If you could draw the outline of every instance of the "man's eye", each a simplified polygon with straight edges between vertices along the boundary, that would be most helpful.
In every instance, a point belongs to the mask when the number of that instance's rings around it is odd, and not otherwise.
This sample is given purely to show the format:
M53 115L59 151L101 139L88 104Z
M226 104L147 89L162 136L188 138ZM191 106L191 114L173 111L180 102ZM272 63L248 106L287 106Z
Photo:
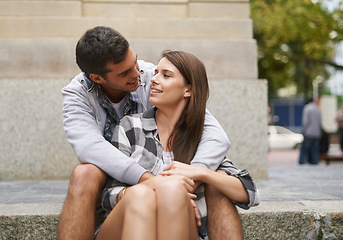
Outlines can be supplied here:
M123 76L127 75L129 71L126 71L121 74Z

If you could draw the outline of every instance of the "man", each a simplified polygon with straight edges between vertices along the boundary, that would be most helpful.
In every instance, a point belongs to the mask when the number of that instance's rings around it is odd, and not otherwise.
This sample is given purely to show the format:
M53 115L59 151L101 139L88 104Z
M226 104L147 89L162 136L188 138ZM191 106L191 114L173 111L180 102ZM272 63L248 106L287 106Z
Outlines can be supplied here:
M315 98L314 100L305 105L303 110L302 123L304 139L300 150L299 163L301 165L307 162L314 165L318 164L319 158L320 149L321 127L321 113L319 109L319 98Z
M341 105L341 106L337 111L335 116L335 120L337 124L338 129L339 143L341 151L343 152L343 105Z
M106 174L122 182L129 184L136 184L142 182L154 176L132 159L127 157L112 145L110 143L114 128L122 117L127 114L139 113L151 107L149 102L150 80L156 68L153 64L137 60L137 55L124 37L113 29L105 27L97 27L87 31L81 38L76 47L76 61L82 72L78 75L62 90L64 107L64 126L68 140L71 144L80 163L72 172L67 196L61 213L58 230L58 239L93 239L95 211L100 201L100 196L106 180ZM208 188L206 193L208 197L209 221L209 236L213 239L225 239L230 236L236 239L242 239L242 233L239 216L235 207L230 200L213 188ZM192 161L193 165L200 165L215 170L219 167L220 160L224 159L229 146L229 141L225 133L218 123L211 114L207 112L203 135L196 154ZM206 159L206 166L204 166L202 159ZM221 208L214 207L220 202Z

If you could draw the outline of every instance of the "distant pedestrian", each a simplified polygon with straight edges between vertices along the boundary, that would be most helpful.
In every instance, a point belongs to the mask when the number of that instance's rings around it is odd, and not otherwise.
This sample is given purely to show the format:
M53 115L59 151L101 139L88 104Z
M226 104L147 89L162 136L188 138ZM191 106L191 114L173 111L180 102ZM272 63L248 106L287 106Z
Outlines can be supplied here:
M304 139L301 147L299 159L299 164L304 164L307 162L310 164L318 164L320 148L321 130L321 113L319 109L319 98L315 98L314 100L305 105L303 112L302 123Z
M335 121L337 122L338 130L339 139L340 147L340 148L343 153L343 104L337 112L336 111Z

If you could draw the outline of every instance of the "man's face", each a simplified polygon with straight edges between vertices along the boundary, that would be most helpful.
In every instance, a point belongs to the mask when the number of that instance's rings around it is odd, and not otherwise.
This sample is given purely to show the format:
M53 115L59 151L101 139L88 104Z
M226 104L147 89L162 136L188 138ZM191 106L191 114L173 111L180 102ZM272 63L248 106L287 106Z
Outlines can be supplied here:
M129 92L135 91L139 86L140 82L139 81L139 77L140 75L138 69L137 56L133 49L132 50L131 45L128 50L127 54L124 60L120 63L116 64L110 62L105 66L109 71L104 78L99 76L99 80L97 81L100 85L106 94L109 99L114 103L118 102Z

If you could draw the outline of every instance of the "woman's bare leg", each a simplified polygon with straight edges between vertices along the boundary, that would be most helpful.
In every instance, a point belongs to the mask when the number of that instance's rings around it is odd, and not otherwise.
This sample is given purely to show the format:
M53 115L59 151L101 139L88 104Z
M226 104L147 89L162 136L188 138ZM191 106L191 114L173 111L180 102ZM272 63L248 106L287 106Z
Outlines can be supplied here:
M162 240L191 240L198 239L197 229L195 220L194 211L190 201L190 197L188 196L187 191L181 181L177 179L169 177L165 177L171 180L164 180L156 189L157 211L157 239Z
M136 240L134 239L145 240L155 240L156 238L156 199L154 190L147 186L139 184L127 189L125 195L111 212L105 221L97 237L97 240L109 239Z

